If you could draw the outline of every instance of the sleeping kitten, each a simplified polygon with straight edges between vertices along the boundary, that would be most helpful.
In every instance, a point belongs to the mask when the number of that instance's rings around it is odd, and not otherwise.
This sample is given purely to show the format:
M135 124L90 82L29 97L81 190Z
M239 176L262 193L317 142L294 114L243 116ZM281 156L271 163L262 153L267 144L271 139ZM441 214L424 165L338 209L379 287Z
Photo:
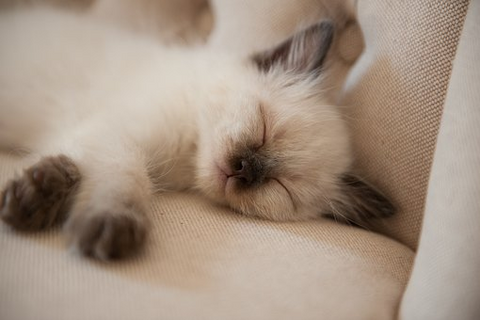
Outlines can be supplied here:
M240 213L275 220L301 220L332 214L336 219L361 225L369 218L392 215L394 209L383 196L349 173L352 159L348 130L337 108L321 94L324 62L334 34L333 24L326 20L300 32L275 48L246 59L222 55L207 49L184 49L166 48L149 39L123 32L84 16L48 9L23 10L0 14L0 149L27 149L37 162L7 184L0 197L0 216L4 222L19 230L40 230L63 221L72 246L86 255L101 259L119 258L133 254L144 242L148 224L146 216L151 195L162 190L196 189L207 197Z

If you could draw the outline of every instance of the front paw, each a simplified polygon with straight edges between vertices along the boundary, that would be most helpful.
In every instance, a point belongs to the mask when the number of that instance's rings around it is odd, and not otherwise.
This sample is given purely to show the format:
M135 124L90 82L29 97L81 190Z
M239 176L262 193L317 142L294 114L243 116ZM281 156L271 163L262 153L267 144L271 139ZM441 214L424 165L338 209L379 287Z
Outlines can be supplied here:
M139 251L145 242L146 234L146 220L143 214L136 212L128 208L114 210L95 212L96 211L83 212L86 214L73 214L66 226L66 230L73 248L86 256L106 261L106 260L126 258L133 255Z
M46 228L51 226L62 219L67 207L68 199L80 180L80 174L75 164L66 156L61 155L53 157L46 157L31 167L24 171L22 176L9 182L3 191L0 195L0 218L6 223L16 229L23 230L37 230Z

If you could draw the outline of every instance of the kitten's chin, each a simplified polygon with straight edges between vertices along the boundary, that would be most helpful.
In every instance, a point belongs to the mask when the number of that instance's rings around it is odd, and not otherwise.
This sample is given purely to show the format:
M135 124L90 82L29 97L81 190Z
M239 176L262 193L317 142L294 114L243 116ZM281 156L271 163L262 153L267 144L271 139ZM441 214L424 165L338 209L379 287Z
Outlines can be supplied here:
M257 217L268 220L279 221L293 221L302 220L309 218L299 213L290 196L281 184L274 180L269 181L260 186L249 188L245 188L242 183L238 181L235 177L228 177L224 191L224 200L233 210L243 215Z
M208 198L213 201L221 205L230 206L230 205L226 199L226 187L229 179L227 173L219 166L216 164L203 171L203 173L198 179L196 188Z
M205 169L198 182L197 188L206 196L218 204L230 207L236 212L247 216L258 217L264 219L278 221L295 221L308 219L313 217L313 212L309 213L295 205L290 193L280 181L276 179L272 179L265 181L260 185L248 187L223 168L217 164L215 164Z

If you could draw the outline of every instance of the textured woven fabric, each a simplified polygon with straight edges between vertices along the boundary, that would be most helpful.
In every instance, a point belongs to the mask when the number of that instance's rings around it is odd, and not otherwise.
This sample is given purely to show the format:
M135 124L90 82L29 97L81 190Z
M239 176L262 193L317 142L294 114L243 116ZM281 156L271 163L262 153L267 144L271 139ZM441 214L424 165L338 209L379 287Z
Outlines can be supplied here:
M0 223L0 320L108 319L353 319L393 319L408 276L414 253L405 246L379 235L327 221L316 221L301 223L275 223L238 216L227 210L218 208L193 195L167 194L156 198L151 208L152 231L145 252L134 260L109 264L93 262L65 250L65 239L59 231L31 234L16 233ZM17 160L0 156L1 181L5 181L20 164Z
M414 269L402 306L401 313L403 319L435 319L439 320L456 319L480 319L480 252L479 248L480 242L480 121L480 66L478 62L480 54L480 1L473 1L470 5L456 57L443 115L429 184L424 225Z
M380 227L387 234L413 248L417 246L423 214L426 191L436 138L456 49L468 5L468 0L445 1L429 0L413 1L358 1L358 19L364 33L366 50L353 69L349 77L343 102L349 109L349 118L352 128L358 168L364 177L381 187L394 201L399 208L398 214Z

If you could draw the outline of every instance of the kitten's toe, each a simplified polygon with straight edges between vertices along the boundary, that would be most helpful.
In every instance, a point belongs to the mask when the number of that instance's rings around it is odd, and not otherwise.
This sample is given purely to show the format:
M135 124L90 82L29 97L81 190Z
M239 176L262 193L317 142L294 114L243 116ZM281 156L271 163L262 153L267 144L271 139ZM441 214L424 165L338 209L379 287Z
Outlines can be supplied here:
M20 178L10 181L5 188L1 195L0 212L1 219L7 224L18 230L40 230L51 226L60 221L65 210L66 201L71 192L80 179L80 175L76 167L71 160L64 156L45 158L30 168L26 170Z
M15 195L17 188L17 181L14 180L9 182L1 194L0 201L0 218L6 223L11 225L15 225L18 223L17 220L22 218L18 217L22 214L19 211L19 201Z
M80 215L67 224L67 231L71 238L72 245L83 254L87 256L102 260L122 259L133 255L138 252L145 242L146 234L146 224L143 218L127 211L125 213L113 212L104 212L92 215L88 214L84 216Z

